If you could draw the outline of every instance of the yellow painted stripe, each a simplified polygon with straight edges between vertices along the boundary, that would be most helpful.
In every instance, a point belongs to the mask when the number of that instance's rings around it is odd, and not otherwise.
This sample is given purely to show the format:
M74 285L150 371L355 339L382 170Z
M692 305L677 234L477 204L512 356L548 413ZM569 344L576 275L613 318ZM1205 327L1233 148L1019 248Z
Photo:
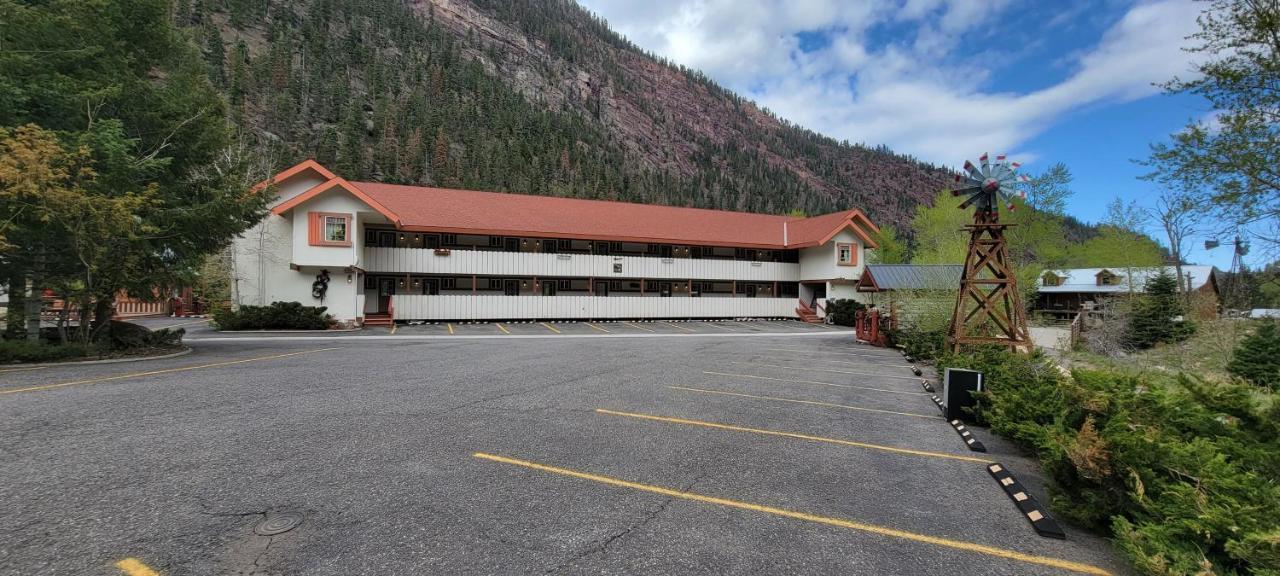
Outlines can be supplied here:
M637 325L633 323L629 322L623 322L623 323L636 328L647 331L651 332L655 332L655 331L649 328Z
M509 330L501 323L496 323L497 328L502 332L505 334L510 334Z
M873 412L922 418L934 420L946 420L940 416L935 416L915 413L901 412L815 401L756 395L725 391L676 386L666 386L672 389L697 392L777 401L846 409L860 411Z
M696 332L696 330L691 329L687 327L681 326L675 323L671 322L664 322L669 325L675 328L689 332Z
M841 445L911 455L989 464L994 461L974 457L903 448L795 433L754 428L704 421L626 412L597 408L596 413L680 424L790 438Z
M584 324L594 329L602 332L609 333L610 331L601 327L598 326L592 323L586 322Z
M902 379L918 381L921 377L909 376L897 376L863 372L799 366L770 364L745 361L730 361L730 363L741 364L747 364L759 366L782 368L796 370L802 370L855 375L872 376L884 378Z
M150 371L133 373L107 377L79 380L54 384L4 390L0 390L0 395L45 390L76 385L83 385L132 378L179 372L259 361L276 359L324 351L338 350L337 346L333 347L289 353L213 363Z
M736 377L774 381L811 384L843 388L864 390L888 393L919 396L930 395L926 392L917 392L893 390L862 386L852 385L837 384L825 382L791 379L777 378L743 374L727 373L711 371L704 371L703 374L731 377Z
M828 355L836 354L862 357L885 358L900 358L901 355L893 353L878 353L859 351L850 352L839 348L825 347L817 349L813 348L793 348L779 347L777 348L767 348L765 350L795 352Z
M395 334L395 333L397 329L397 325L393 321L390 329L389 334Z
M596 482L612 486L657 494L669 497L717 505L854 530L878 535L954 549L1005 559L1099 576L1110 576L1109 572L1097 567L1063 559L1041 556L974 543L927 535L871 524L823 516L672 489L537 463L530 461L478 452L472 455L476 458Z
M541 322L540 324L542 325L553 332L558 334L562 332L551 325L545 322Z
M455 332L453 325L450 323L446 323L449 334L454 334Z
M134 558L125 558L115 563L116 567L129 576L158 576L158 573L140 561Z
M831 354L823 352L801 351L786 349L767 348L766 351L777 351L786 352L790 354L810 354L828 357L835 355L868 358L881 358L881 356L861 355ZM816 361L867 366L867 361L829 360L824 358L789 358L796 361L811 362ZM911 365L901 364L875 364L875 366L883 366L908 368L912 367Z
M28 371L39 370L47 368L47 366L36 366L34 367L11 368L9 369L0 369L0 373L4 373L24 371Z

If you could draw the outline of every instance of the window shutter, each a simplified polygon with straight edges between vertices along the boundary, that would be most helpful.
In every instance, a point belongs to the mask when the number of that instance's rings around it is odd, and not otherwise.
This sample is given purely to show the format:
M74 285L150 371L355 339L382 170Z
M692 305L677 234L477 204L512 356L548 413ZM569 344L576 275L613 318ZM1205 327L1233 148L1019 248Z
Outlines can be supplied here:
M323 217L321 213L315 212L308 212L308 238L309 244L313 246L320 245L323 238Z

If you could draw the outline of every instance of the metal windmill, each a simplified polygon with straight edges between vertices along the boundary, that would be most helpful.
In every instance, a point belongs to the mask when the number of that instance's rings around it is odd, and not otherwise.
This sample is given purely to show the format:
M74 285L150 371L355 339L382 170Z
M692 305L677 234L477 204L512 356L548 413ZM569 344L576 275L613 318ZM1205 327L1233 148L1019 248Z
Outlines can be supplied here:
M1019 185L1030 180L1015 173L1020 164L1008 161L1004 155L997 156L993 163L986 153L979 158L980 166L966 160L963 175L957 174L953 196L966 198L960 205L961 209L974 208L974 223L966 226L970 239L948 337L948 344L955 351L966 344L994 344L1007 346L1012 349L1030 351L1032 345L1016 277L1008 253L1004 232L1011 225L999 223L999 211L1002 204L1013 210L1012 196L1026 197Z

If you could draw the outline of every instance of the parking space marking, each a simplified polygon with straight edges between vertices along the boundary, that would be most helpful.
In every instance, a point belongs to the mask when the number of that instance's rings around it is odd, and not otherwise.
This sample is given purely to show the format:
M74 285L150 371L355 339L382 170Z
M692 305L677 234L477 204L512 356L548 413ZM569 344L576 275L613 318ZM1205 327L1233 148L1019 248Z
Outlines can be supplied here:
M504 327L502 323L495 323L495 324L500 331L505 334L510 334L509 330L505 327Z
M833 387L857 389L864 390L905 395L928 396L928 392L921 392L903 391L883 389L871 387L841 384L794 379L787 379L743 374L727 373L711 371L703 371L703 374L731 377L738 377L774 381L800 383L821 385Z
M652 332L657 332L647 327L640 326L630 322L624 322L622 323L645 331Z
M697 332L697 331L687 327L681 326L675 323L671 322L664 322L667 324L675 328L689 332Z
M834 355L849 356L867 358L880 358L880 356L865 356L823 352L800 351L789 349L766 348L765 351L777 351L786 352L790 354L805 353L827 357ZM867 365L868 361L830 360L822 359L804 358L803 361L817 361L857 365ZM877 366L911 368L912 366L908 364L874 364Z
M60 383L4 390L0 390L0 395L46 390L76 385L84 385L130 378L141 377L238 364L282 358L318 352L338 350L338 346L304 351L227 361L198 365L126 374L99 378L86 379Z
M946 420L943 417L923 414L885 410L816 401L747 394L743 393L678 386L666 386L671 389L732 396L794 403L828 407L905 416L934 420Z
M455 329L451 323L447 323L446 325L448 330L448 332L451 336L455 333Z
M1099 576L1110 576L1109 572L1094 566L1058 558L1035 555L991 546L916 533L877 525L796 511L673 489L542 464L530 461L477 452L472 457L494 462L517 466L533 470L591 481L607 485L657 494L669 497L746 510L905 540L981 554L994 557Z
M210 317L200 320L180 323L158 327L158 329L171 328L200 324L206 323L211 321Z
M862 353L862 351L853 352L836 349L825 348L820 352L810 348L788 348L780 347L778 348L768 348L765 350L793 352L828 355L833 354L840 354L853 356L877 358L896 359L902 355L890 353L885 354L873 353Z
M789 438L875 450L919 456L989 464L994 461L975 457L903 448L795 433L739 426L705 421L618 411L598 408L594 412L601 414L679 424Z
M129 576L158 576L158 573L140 561L135 558L126 558L116 562L115 566L124 573Z
M556 328L545 322L540 322L541 325L545 327L552 332L557 334L561 334L562 332Z
M800 358L782 357L777 360L793 360L797 362L828 362L828 364L848 364L856 366L873 366L896 367L912 367L908 364L872 364L872 362L862 361L836 360L826 360L826 358Z
M919 377L911 376L896 376L872 373L810 367L782 365L744 361L729 361L730 363L781 368L796 370L802 370L844 374L870 376L885 378L902 379L919 382Z
M0 369L0 373L4 373L24 371L32 371L36 370L45 369L49 366L36 366L34 367L11 368L9 369Z
M584 322L585 325L601 332L610 333L610 331L594 324L589 322Z

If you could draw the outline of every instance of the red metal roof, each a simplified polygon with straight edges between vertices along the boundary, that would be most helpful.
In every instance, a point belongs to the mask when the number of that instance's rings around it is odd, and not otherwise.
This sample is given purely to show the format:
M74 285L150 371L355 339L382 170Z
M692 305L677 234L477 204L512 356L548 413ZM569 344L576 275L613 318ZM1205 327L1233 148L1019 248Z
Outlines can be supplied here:
M532 236L642 242L770 248L796 248L822 244L847 226L871 246L875 246L866 233L877 229L859 210L852 210L808 218L595 200L347 181L335 178L276 207L272 212L280 214L335 186L340 186L373 206L403 230L521 236Z

